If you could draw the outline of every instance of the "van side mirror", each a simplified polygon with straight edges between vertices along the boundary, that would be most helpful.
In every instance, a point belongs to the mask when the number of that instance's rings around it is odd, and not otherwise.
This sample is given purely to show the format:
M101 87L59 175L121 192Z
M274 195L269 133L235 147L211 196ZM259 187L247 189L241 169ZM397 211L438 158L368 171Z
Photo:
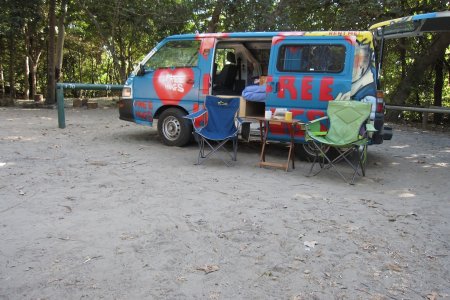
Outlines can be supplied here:
M137 76L141 76L145 75L145 68L143 64L139 64L139 69L137 73Z

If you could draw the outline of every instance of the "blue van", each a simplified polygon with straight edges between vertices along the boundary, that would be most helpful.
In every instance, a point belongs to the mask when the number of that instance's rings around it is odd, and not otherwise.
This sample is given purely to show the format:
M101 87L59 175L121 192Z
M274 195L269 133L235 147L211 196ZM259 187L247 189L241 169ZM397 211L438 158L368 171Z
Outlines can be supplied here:
M241 99L241 116L262 116L265 110L284 108L292 112L293 118L306 122L324 116L329 101L340 100L358 100L372 103L371 120L378 131L372 138L371 144L379 144L392 136L391 131L384 127L384 102L379 80L384 38L412 36L429 31L438 31L440 26L448 31L450 12L441 12L410 17L375 24L370 31L263 32L218 33L174 35L166 38L147 54L126 81L119 107L120 119L151 126L157 118L158 132L164 144L172 146L183 146L191 140L192 125L182 117L201 109L206 95L241 96L243 89L257 78L265 83L266 96L264 103L252 103ZM287 128L273 126L270 130L270 139L289 140ZM302 132L295 133L296 142L301 143L306 154L312 154ZM381 45L379 54L375 52L375 43Z

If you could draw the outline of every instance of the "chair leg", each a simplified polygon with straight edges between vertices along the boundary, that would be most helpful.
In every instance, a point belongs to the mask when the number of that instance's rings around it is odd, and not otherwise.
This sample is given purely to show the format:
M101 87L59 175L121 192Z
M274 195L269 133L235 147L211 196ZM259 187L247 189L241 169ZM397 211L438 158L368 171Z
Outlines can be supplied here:
M356 167L352 166L354 169L354 171L350 185L351 183L353 186L357 173L359 176L359 172L358 171L361 166L362 177L363 176L365 176L365 173L363 168L362 167L362 161L361 163L362 156L361 156L363 152L364 151L360 151L359 147L357 145L356 150L358 162L356 163Z
M363 176L365 176L365 168L367 157L367 145L365 145L361 148L360 146L356 146L352 148L350 148L345 151L341 151L337 150L342 154L337 157L333 162L335 163L343 159L344 160L350 165L354 171L353 173L350 181L346 179L346 180L349 184L353 185L356 177L356 175ZM356 156L357 162L353 162L348 158L349 154L355 153L356 151ZM361 169L361 173L359 172Z
M313 162L312 166L311 166L309 174L307 175L308 177L312 176L316 176L318 174L323 170L325 166L324 162L326 159L328 164L329 163L331 162L324 152L323 151L319 144L318 144L314 141L312 141L312 142L314 146L318 151L317 151L315 156ZM316 163L318 163L320 167L319 171L311 175L312 172Z
M317 153L314 157L314 159L312 163L311 167L307 176L308 177L310 177L315 165L317 160L319 159L319 155Z
M361 153L359 163L360 161L360 167L362 172L362 176L365 176L366 165L367 161L367 145L364 145L362 150Z
M357 174L359 174L358 169L359 171L359 160L356 165L351 161L348 157L356 151L358 150L353 147L351 147L344 151L341 151L338 147L337 150L339 152L339 156L333 160L333 168L344 180L345 181L353 186L356 175ZM336 166L336 163L340 162L341 160L345 160L350 166L353 170L354 172L352 175L351 181L347 178L340 172ZM357 154L358 156L359 158L359 154Z
M356 175L365 176L365 168L367 157L367 145L365 145L361 148L360 146L351 147L344 150L342 150L339 148L335 148L339 153L337 157L332 160L325 154L319 144L313 141L313 145L318 151L311 166L310 170L307 177L314 176L318 174L325 169L332 169L342 177L344 181L352 185L353 185L356 177ZM337 164L344 159L350 166L353 170L352 176L348 178L344 176L337 166ZM317 162L320 166L320 169L316 173L312 174L314 167ZM350 160L349 156L354 153L356 153L358 161ZM361 169L361 173L359 172Z
M233 161L237 161L237 153L238 141L236 137L234 140L233 138L233 150L234 154Z
M335 149L337 150L339 154L335 159L331 160L323 151L319 145L317 145L313 140L313 142L315 146L320 152L315 158L312 166L311 165L310 173L312 172L314 165L317 159L319 163L321 168L315 173L312 176L319 174L322 170L327 169L332 169L346 182L351 184L347 178L342 174L336 166L337 165L335 164L344 159L354 168L352 163L348 161L346 157L349 153L353 151L352 149L347 149L346 151L342 151L337 148Z
M201 163L201 159L204 158L204 142L202 137L198 135L197 136L197 140L199 148L198 158L197 161L196 165L200 165Z
M233 145L233 151L231 154L224 146L228 140L229 139L217 142L212 141L208 141L208 140L200 136L199 143L199 147L200 147L199 151L198 160L196 164L196 165L200 165L201 164L205 161L209 159L211 155L217 152L221 149L227 153L230 157L232 161L236 161L237 157L237 139L232 139ZM232 165L222 157L221 156L221 160L228 166ZM205 146L208 145L210 149L209 153L205 153ZM214 142L217 144L213 145Z
M361 150L360 146L358 146L356 147L357 157L358 161L356 167L354 167L354 173L350 184L354 184L354 180L355 180L357 174L361 176L365 176L365 168L367 157L367 145L364 145ZM361 174L358 173L359 169L361 169Z

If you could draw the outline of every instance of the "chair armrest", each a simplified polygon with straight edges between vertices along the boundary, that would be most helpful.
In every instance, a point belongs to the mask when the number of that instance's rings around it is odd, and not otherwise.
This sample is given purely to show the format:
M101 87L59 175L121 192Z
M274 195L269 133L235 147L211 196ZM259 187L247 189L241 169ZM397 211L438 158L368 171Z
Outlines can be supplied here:
M319 118L311 121L305 124L305 127L306 131L307 131L314 134L314 135L324 135L327 133L325 132L322 134L321 131L320 125L320 121L326 120L329 118L326 116Z
M182 118L188 119L193 121L197 118L201 116L207 112L207 110L203 109L185 116Z
M311 121L305 124L307 126L308 126L317 122L324 121L322 120L327 120L328 118L328 116L323 116L325 117L321 117Z
M313 134L315 136L323 136L327 135L327 131L308 131L308 133Z
M379 130L376 130L373 124L369 123L367 123L366 126L366 131L371 132L376 132Z

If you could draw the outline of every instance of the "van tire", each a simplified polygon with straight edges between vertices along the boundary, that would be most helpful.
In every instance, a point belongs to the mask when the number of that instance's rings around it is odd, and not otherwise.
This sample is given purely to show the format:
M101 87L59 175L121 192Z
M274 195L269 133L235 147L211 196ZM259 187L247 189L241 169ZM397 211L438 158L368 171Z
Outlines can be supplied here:
M301 160L310 162L314 161L314 160L316 153L314 149L311 140L310 142L306 142L302 144L297 144L295 149L298 151L296 151L298 155L298 156ZM331 150L330 146L325 146L321 148L328 156Z
M158 133L164 144L168 146L177 146L179 147L184 146L189 143L192 135L192 126L189 120L183 118L186 114L185 112L177 108L170 108L160 114L157 125Z

